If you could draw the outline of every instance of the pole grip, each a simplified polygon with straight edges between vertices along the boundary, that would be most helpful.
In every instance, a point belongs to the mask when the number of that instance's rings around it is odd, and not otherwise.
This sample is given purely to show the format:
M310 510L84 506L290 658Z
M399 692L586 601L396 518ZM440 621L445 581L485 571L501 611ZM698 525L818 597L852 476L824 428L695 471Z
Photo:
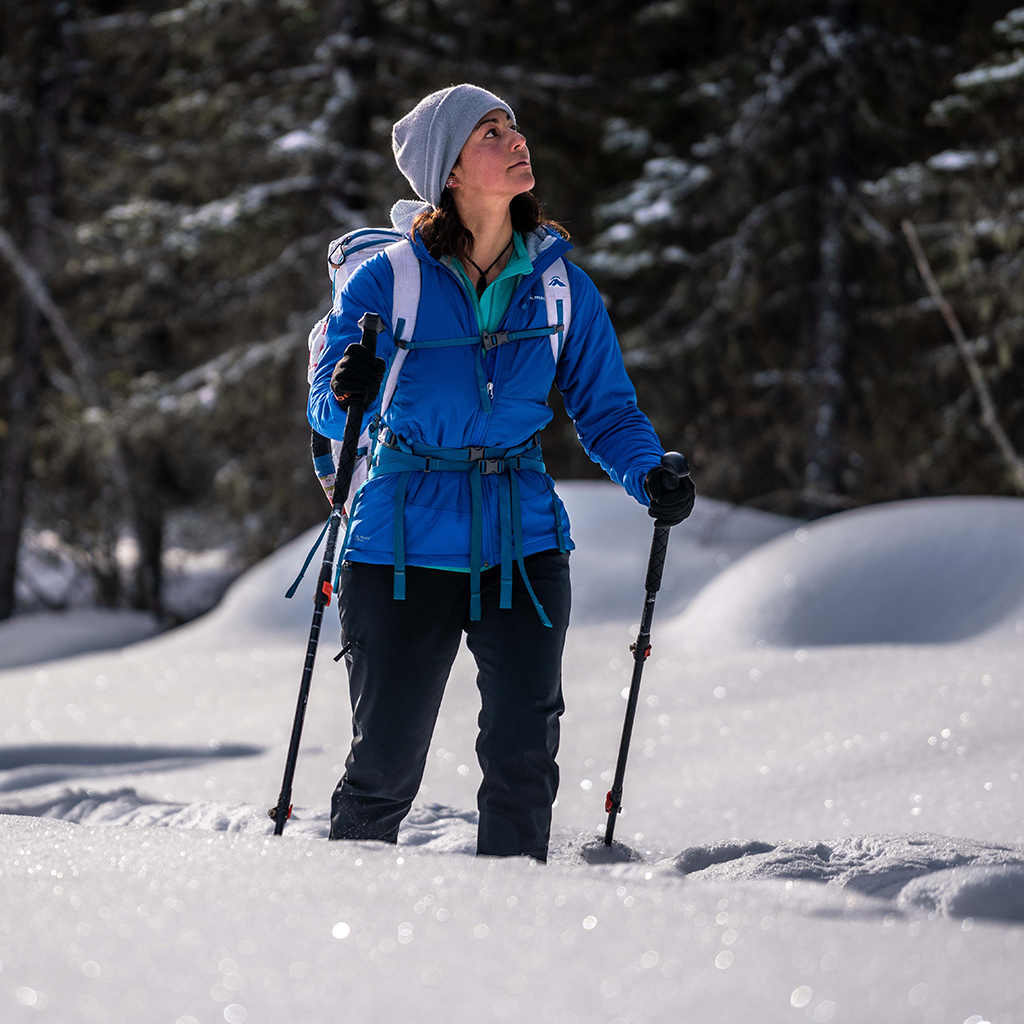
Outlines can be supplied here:
M678 452L668 452L663 454L660 462L668 477L665 481L666 488L672 490L678 487L681 479L689 476L689 468L685 456Z
M657 593L660 589L662 582L669 540L670 527L660 521L656 519L645 585L647 593Z
M362 332L360 344L369 350L370 354L375 356L377 336L383 327L380 316L374 312L366 311L358 322Z

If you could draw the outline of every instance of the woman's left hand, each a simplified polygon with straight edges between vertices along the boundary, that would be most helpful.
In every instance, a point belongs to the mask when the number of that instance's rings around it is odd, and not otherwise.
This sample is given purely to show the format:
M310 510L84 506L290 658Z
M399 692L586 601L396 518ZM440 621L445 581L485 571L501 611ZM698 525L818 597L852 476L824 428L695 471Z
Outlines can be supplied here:
M644 479L644 486L650 500L649 515L668 526L676 526L691 514L695 498L695 488L690 476L677 476L660 465L650 470Z

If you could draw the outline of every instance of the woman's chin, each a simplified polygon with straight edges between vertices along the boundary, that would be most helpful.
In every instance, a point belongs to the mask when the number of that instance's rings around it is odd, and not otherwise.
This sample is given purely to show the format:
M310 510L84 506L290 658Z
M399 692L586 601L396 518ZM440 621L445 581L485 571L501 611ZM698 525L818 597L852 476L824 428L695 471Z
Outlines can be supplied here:
M515 182L517 189L516 195L529 191L535 187L535 178L531 170L517 176Z

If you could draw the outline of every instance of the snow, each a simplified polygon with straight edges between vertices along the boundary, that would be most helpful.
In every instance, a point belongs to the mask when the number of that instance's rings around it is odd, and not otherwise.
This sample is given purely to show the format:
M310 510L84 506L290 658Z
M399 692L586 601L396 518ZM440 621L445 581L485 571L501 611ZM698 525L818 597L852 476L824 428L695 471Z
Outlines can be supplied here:
M179 223L180 229L186 231L211 229L227 230L242 216L249 216L261 210L270 199L298 192L311 191L317 187L316 178L300 175L276 181L261 183L241 190L230 196L210 202L182 216Z
M1000 35L1009 43L1024 43L1024 7L1009 11L1002 20L996 22L994 26L995 32Z
M1024 545L1012 542L1015 536L1024 536L1024 501L1001 498L953 498L891 503L834 515L801 527L758 549L712 582L672 629L710 651L732 648L805 647L846 644L943 644L1002 629L1024 638Z
M995 167L998 163L998 154L991 149L983 152L947 150L933 156L927 160L927 166L933 171L954 173L977 167Z
M271 144L271 149L283 152L297 152L323 149L323 140L304 130L294 130L277 139Z
M158 634L162 628L150 613L136 611L92 608L61 612L40 612L23 615L0 623L0 669L99 650L126 646Z
M395 846L325 842L329 794L342 769L349 726L334 616L324 631L296 779L296 811L282 838L272 838L266 809L276 799L309 622L312 572L292 603L281 597L314 534L306 534L239 579L211 614L130 648L4 671L0 693L0 1019L198 1024L528 1020L561 1024L787 1020L1011 1024L1021 1018L1024 857L1021 770L1024 500L963 498L894 503L804 524L699 498L693 517L673 533L634 736L617 844L609 852L597 837L618 741L651 528L646 512L609 484L560 484L574 527L574 618L566 646L561 785L549 864L474 857L476 697L472 662L461 652L442 707L421 795Z
M954 87L964 91L983 87L1011 82L1024 77L1024 56L1020 56L1015 60L1007 64L997 65L977 69L956 75L953 80Z
M613 117L606 120L604 127L605 134L602 143L602 149L608 153L621 152L634 157L640 157L651 148L652 138L650 131L645 126L633 127L625 118Z
M608 221L631 217L638 225L652 219L663 219L670 214L674 205L704 184L713 174L705 164L697 164L675 157L658 157L645 161L642 177L634 182L630 192L622 198L599 208L598 214L601 219Z

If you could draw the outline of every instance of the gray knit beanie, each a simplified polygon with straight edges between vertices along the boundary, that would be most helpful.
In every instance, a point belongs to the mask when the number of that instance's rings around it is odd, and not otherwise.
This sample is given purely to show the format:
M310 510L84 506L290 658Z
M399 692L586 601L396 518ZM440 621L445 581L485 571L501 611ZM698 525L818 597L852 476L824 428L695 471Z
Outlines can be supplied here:
M514 113L507 103L487 90L471 84L459 84L434 92L420 101L414 109L393 125L392 135L393 149L397 165L419 196L433 207L438 206L448 177L472 131L483 116L494 109L503 109L514 122Z

